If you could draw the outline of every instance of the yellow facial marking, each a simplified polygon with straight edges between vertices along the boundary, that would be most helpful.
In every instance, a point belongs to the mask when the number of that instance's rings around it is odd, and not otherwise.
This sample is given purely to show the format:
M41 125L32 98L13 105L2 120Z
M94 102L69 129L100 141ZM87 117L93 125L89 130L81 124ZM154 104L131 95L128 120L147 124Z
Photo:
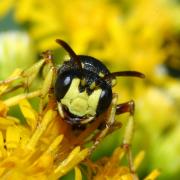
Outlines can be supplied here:
M87 99L85 99L80 96L80 97L75 98L77 99L73 99L69 107L70 112L72 112L74 114L81 116L83 116L86 111L88 107Z
M99 74L100 77L104 77L104 75L101 71Z
M85 90L84 91L80 93L79 90L79 85L81 80L78 78L74 78L76 79L73 79L69 89L64 97L61 101L62 104L68 107L69 111L73 114L81 117L85 115L93 116L96 114L96 110L102 90L100 89L94 90L92 94L89 97Z
M90 88L91 90L95 88L96 85L94 81L90 86Z
M87 114L95 114L96 112L96 108L98 104L100 95L101 95L102 90L100 89L96 89L98 90L94 90L94 92L89 96L88 101L89 108L88 109Z

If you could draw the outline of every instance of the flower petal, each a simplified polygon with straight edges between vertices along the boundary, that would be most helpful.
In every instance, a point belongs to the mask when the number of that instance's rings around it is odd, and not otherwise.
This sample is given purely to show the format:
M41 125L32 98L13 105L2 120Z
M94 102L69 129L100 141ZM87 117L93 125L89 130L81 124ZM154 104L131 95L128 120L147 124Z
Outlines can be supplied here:
M143 152L142 150L141 153L140 151L136 157L135 156L134 163L134 169L137 170L137 169L141 163L144 158L145 154L144 150Z
M28 99L24 99L25 100L21 100L19 103L19 108L20 106L21 111L26 119L27 124L30 126L31 130L34 130L37 124L37 120L38 116L36 112L32 107L28 101L26 100Z
M17 126L12 126L8 127L8 128L6 132L6 145L7 149L11 150L12 149L17 148L18 144L19 144L20 140L21 129Z
M54 171L54 177L58 178L62 176L72 169L75 166L79 163L84 159L86 158L89 153L89 150L88 149L84 149L81 151L80 152L80 148L79 146L75 148L70 154L67 159L64 160Z
M8 109L8 108L4 102L0 101L0 116L6 116Z
M82 175L80 170L76 165L75 170L75 180L82 180Z
M63 138L63 135L61 135L57 136L57 137L51 144L48 148L46 152L45 150L45 154L48 154L53 152L57 149L58 145L62 142Z
M46 129L49 123L55 118L56 114L56 112L52 110L48 110L44 116L41 123L36 129L28 144L27 143L27 148L31 149L35 148L36 145L39 139L43 133Z
M4 140L1 130L0 132L0 158L3 158L5 155L6 151L4 147L5 143L4 145Z
M157 169L153 170L144 180L154 180L160 175L160 171Z
M1 130L5 130L10 126L11 126L15 125L19 123L17 119L15 118L8 117L4 118L5 117L0 117L0 128Z

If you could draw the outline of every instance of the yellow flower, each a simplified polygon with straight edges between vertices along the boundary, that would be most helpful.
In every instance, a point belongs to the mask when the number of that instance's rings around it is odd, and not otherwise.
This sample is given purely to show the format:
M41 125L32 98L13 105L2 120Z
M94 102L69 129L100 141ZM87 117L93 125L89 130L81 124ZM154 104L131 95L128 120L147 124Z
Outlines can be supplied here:
M103 179L112 180L137 180L139 179L137 175L134 173L130 172L129 167L128 167L124 165L119 165L125 154L125 150L120 147L119 147L117 148L116 148L111 157L104 157L96 162L97 163L88 162L91 164L89 164L92 168L95 174L96 174L94 178L96 180L105 180ZM134 169L137 170L141 163L143 159L145 154L144 151L142 151L135 157L134 162ZM156 179L159 175L160 174L159 170L156 169L150 173L146 178L145 176L145 180L152 180Z
M65 174L74 167L85 158L88 154L88 149L81 150L79 146L75 147L68 155L62 154L62 158L60 163L57 154L61 152L59 152L63 139L63 135L61 134L51 133L53 126L54 122L57 118L57 113L50 109L45 112L42 118L37 116L37 114L28 102L28 101L24 99L19 103L21 110L25 117L27 121L27 125L25 126L21 124L16 118L9 116L1 117L0 126L1 131L0 132L0 178L11 179L33 179L37 178L44 179L57 179Z
M67 142L67 146L64 150L62 147L64 142L66 142L62 131L60 131L62 125L58 115L56 111L50 106L40 115L31 105L26 98L30 96L17 95L6 100L0 102L0 170L0 179L11 179L15 180L28 179L32 180L37 178L42 179L57 179L65 174L76 166L76 170L78 174L78 171L76 165L86 158L89 152L87 148L81 149L79 145L71 149L69 148ZM25 125L21 124L19 119L8 115L8 110L16 103L18 104L25 119L27 120ZM1 93L3 94L9 86L5 80L0 86ZM9 77L17 77L20 71L16 71ZM30 95L36 96L38 94L36 93Z

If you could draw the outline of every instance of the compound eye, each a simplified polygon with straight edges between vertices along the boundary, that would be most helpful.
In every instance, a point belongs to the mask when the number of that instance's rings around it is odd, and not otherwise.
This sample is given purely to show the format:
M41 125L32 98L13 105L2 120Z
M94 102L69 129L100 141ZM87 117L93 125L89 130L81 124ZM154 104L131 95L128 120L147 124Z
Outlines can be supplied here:
M108 109L109 105L111 104L112 98L112 90L110 86L106 84L102 87L101 86L102 90L99 100L96 112L97 115L99 115Z
M76 71L72 71L73 70L69 71L66 71L61 74L59 74L56 80L55 85L55 95L58 101L59 101L64 97L68 90L71 84L72 80L76 77L80 77L80 73Z

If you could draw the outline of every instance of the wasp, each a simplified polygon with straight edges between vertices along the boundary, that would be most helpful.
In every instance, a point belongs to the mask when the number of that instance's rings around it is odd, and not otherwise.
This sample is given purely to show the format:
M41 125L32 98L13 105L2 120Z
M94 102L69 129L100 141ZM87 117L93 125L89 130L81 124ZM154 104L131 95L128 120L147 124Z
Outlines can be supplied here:
M55 98L57 106L57 110L62 119L76 130L83 131L82 135L77 138L75 144L81 141L79 140L86 137L92 132L98 129L99 131L93 139L94 142L91 148L91 153L103 138L104 137L115 128L117 128L118 124L115 120L115 116L126 112L130 113L130 117L128 121L124 136L123 147L127 150L130 164L130 168L133 172L133 168L130 147L133 134L134 122L133 118L135 105L133 100L123 103L117 105L118 95L112 91L113 86L115 86L117 77L128 76L142 78L146 77L142 73L135 71L122 71L112 72L99 60L93 57L85 55L77 55L74 51L65 41L58 39L55 41L66 50L70 58L64 62L60 67L56 67L52 62L52 55L50 51L43 52L43 59L28 70L22 72L19 76L26 77L29 86L38 72L43 65L49 63L51 67L48 73L40 91L32 92L25 96L27 98L31 98L34 96L40 96L42 101L41 103L43 108L45 98L51 89L53 89L53 95ZM19 77L10 79L5 82L0 82L2 84L10 83Z

